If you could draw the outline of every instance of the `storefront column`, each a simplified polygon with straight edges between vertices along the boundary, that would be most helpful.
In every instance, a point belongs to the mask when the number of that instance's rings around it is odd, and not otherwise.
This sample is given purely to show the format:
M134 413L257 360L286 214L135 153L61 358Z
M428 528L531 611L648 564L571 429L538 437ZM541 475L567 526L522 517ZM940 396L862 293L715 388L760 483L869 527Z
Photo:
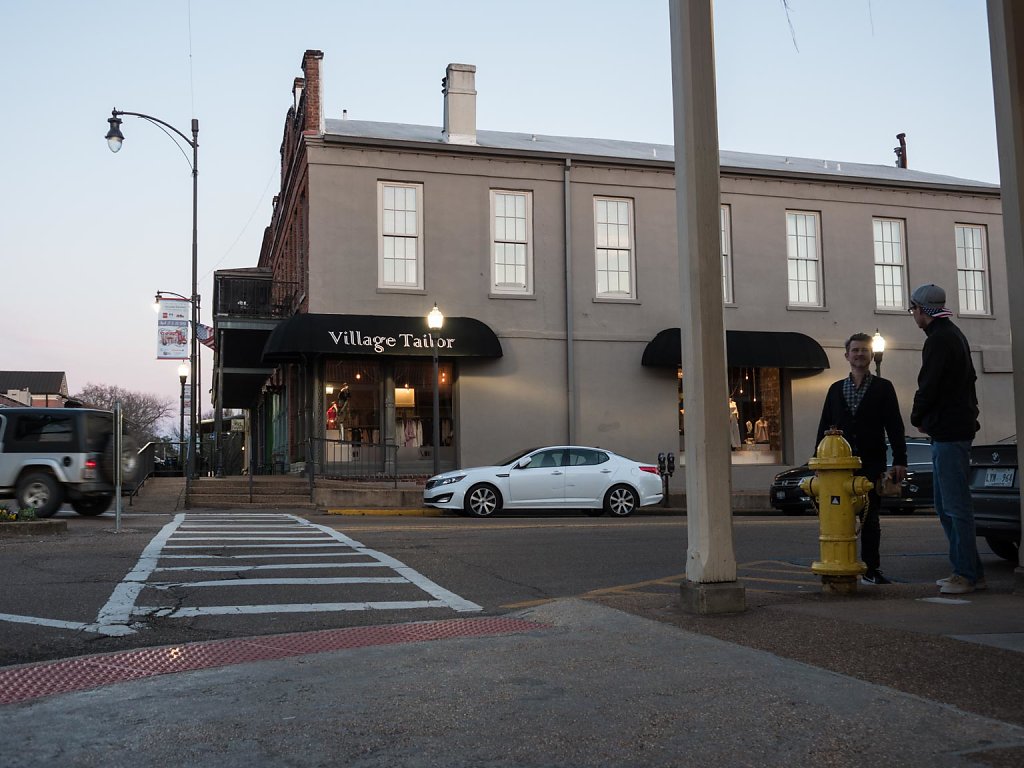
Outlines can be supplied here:
M677 226L683 314L681 328L683 383L686 406L685 452L688 529L687 581L682 584L683 609L707 615L745 610L745 591L737 580L732 527L730 468L731 460L720 249L719 157L711 0L670 0Z
M384 402L383 413L384 421L381 434L385 455L384 468L385 476L392 477L397 475L397 453L395 447L397 445L396 424L395 383L393 366L387 365L385 369L384 378Z

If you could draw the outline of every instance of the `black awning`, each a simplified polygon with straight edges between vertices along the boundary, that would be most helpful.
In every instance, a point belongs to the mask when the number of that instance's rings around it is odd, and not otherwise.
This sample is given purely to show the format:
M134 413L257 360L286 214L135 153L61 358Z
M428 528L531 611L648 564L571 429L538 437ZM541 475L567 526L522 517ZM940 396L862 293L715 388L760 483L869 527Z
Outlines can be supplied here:
M415 356L431 357L434 351L425 316L413 317L306 313L293 316L273 330L264 347L262 357L265 363L293 360L312 355ZM488 326L476 319L461 317L447 317L438 336L437 349L440 357L502 357L502 350L498 338Z
M803 334L794 332L750 331L726 330L727 362L730 367L768 367L809 370L821 370L829 368L828 358L822 347L813 339ZM660 331L647 345L642 356L642 365L676 367L681 366L681 332L677 327Z

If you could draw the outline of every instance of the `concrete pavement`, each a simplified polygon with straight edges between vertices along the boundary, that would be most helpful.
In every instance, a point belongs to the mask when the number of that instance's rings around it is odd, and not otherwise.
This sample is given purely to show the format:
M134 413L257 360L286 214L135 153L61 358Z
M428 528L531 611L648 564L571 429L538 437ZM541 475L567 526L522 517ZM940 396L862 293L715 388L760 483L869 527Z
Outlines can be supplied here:
M961 635L1024 635L1024 599L996 586L960 604L921 602L935 591L905 584L849 598L752 593L750 610L737 616L693 617L677 611L678 597L670 591L610 596L601 600L560 599L505 616L476 618L475 622L505 622L478 635L457 622L433 633L438 621L381 629L380 638L331 647L319 633L291 637L282 656L254 662L210 643L164 649L133 670L118 654L90 658L94 677L122 677L122 682L0 706L0 749L9 768L24 766L256 766L795 766L1018 766L1024 763L1024 652L956 638ZM174 673L174 659L218 658L214 665ZM272 644L273 638L253 638L251 644ZM405 639L388 635L396 630L413 633ZM11 680L0 676L0 692Z

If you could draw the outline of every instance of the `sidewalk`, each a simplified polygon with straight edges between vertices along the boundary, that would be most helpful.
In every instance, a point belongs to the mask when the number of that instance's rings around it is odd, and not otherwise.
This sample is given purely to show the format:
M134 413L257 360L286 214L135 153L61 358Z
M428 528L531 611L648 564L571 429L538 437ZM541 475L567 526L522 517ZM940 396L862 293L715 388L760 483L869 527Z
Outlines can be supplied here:
M0 706L0 741L6 766L202 766L546 766L1018 766L1024 763L1024 598L995 587L956 603L922 602L936 590L909 583L849 597L748 591L748 611L734 616L700 617L682 614L674 589L553 601L501 617L476 617L415 624L206 643L145 652L131 669L125 654L88 658L96 675L126 682ZM176 674L159 674L190 658L215 660ZM243 645L266 660L233 663Z

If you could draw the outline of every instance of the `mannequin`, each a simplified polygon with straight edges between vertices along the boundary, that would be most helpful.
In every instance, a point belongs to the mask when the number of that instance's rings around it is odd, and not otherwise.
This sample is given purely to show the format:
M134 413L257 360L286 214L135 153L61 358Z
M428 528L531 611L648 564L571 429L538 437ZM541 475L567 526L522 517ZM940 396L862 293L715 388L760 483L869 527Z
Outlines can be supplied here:
M741 439L738 419L739 415L737 404L734 400L730 399L729 403L730 411L730 434L731 446L734 450L740 447L741 443Z
M755 443L769 443L768 422L764 416L760 416L755 425Z

